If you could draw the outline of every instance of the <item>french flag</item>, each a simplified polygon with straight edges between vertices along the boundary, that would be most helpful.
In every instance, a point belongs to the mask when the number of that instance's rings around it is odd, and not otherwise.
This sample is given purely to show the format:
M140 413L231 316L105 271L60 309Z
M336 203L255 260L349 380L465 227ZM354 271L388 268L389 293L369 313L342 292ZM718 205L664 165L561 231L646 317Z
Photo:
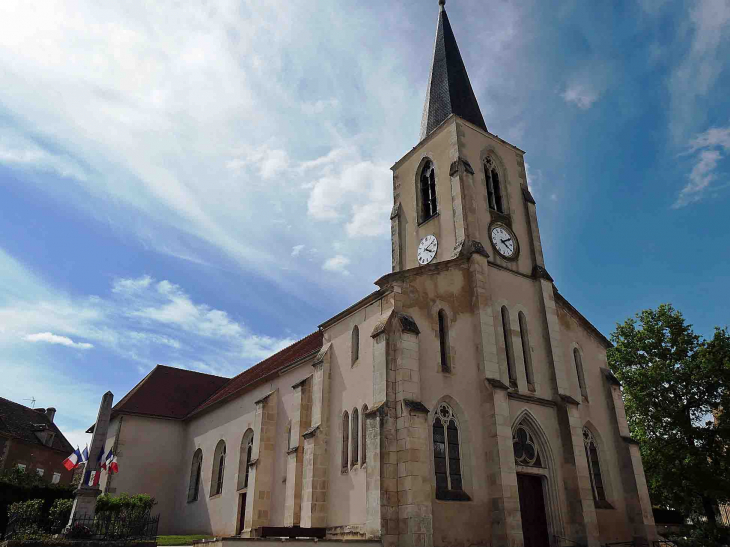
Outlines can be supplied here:
M78 446L75 451L61 463L69 471L80 465L82 458L81 452L80 452Z
M110 448L110 449L104 461L101 465L101 468L105 470L110 471L109 467L108 466L114 458L113 452L113 448Z
M107 456L108 468L108 474L113 474L118 473L119 469L118 467L117 456L113 453L111 448Z
M104 467L103 462L104 451L103 446L97 459L97 464L99 467L95 472L95 474L92 480L92 486L98 486L100 481L101 475L101 469Z
M88 449L88 445L87 445L81 454L81 459L80 464L84 464L88 461L89 457Z

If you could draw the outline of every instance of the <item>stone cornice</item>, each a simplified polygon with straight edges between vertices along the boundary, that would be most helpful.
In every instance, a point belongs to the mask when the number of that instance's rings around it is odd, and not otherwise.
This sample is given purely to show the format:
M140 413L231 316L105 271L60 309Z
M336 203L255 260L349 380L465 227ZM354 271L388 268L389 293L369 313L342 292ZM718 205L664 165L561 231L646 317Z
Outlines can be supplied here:
M270 397L270 396L274 394L277 390L274 390L268 393L258 400L253 403L257 405L263 403Z
M515 400L521 401L548 407L557 407L557 403L555 401L535 396L527 395L518 392L510 391L508 393L508 397Z
M320 426L316 424L316 426L311 427L301 435L303 438L307 439L311 438L315 436L319 430Z
M509 390L509 386L500 380L495 378L487 378L486 381L489 384L494 388L498 389Z
M405 399L404 398L403 403L406 408L415 412L419 412L428 414L430 411L422 402Z

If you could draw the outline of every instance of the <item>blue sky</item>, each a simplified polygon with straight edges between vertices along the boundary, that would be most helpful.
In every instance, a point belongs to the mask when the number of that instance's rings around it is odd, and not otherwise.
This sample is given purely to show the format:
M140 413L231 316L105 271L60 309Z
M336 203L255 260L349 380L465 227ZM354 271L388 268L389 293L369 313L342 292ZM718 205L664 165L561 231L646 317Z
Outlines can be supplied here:
M416 144L437 19L437 1L324 0L188 2L6 2L0 5L0 360L0 397L58 408L57 420L73 442L84 443L83 429L92 422L102 393L111 388L118 400L158 362L230 376L316 329L318 324L374 289L372 282L390 269L388 216L392 203L390 166ZM604 332L640 309L671 301L703 335L726 323L730 307L727 209L730 204L730 4L727 0L592 2L448 0L447 9L489 130L525 150L548 266L561 293Z

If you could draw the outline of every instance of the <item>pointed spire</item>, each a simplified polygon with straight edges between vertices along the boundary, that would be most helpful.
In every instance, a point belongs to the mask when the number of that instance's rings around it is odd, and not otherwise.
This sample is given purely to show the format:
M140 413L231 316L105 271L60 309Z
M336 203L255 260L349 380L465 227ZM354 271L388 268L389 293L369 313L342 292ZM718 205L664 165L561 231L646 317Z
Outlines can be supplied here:
M439 0L439 15L433 60L422 118L420 137L421 141L453 113L486 131L486 126L473 90L445 9L446 0Z

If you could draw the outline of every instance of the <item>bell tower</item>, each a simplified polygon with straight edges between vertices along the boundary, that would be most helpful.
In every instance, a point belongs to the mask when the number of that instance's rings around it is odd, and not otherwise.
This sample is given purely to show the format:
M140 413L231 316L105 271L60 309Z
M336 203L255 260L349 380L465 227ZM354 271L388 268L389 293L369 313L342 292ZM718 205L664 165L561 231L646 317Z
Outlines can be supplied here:
M394 205L391 216L392 256L392 271L400 271L452 259L463 253L478 252L489 257L490 262L531 276L536 265L543 266L536 216L530 214L529 204L534 202L527 186L523 151L488 131L445 8L446 0L439 0L438 22L432 62L421 123L419 144L394 165Z

